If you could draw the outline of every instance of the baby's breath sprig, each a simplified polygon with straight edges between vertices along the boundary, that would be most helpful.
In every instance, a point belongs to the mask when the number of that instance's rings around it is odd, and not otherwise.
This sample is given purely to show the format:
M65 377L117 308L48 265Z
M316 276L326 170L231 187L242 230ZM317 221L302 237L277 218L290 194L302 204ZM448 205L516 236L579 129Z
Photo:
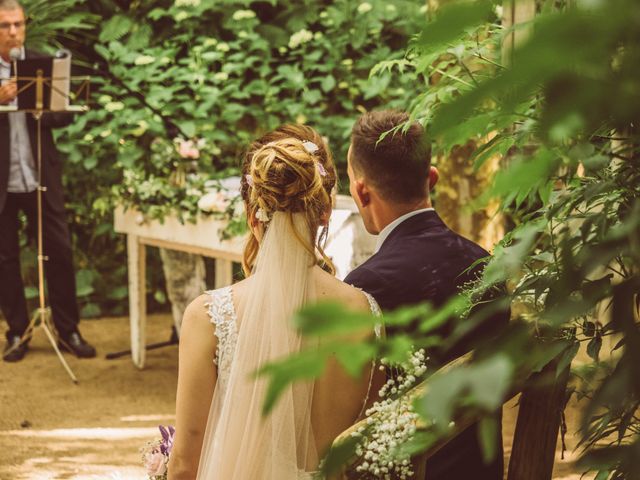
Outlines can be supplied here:
M426 370L424 349L412 353L406 361L393 367L399 367L399 374L391 376L379 392L380 400L375 402L371 408L366 411L367 423L351 435L361 440L355 451L361 462L356 466L356 471L368 477L386 479L405 479L412 478L414 474L410 456L398 448L412 439L415 434L419 415L413 410L413 397L405 394L413 387ZM384 370L391 365L386 359L382 359L380 369Z

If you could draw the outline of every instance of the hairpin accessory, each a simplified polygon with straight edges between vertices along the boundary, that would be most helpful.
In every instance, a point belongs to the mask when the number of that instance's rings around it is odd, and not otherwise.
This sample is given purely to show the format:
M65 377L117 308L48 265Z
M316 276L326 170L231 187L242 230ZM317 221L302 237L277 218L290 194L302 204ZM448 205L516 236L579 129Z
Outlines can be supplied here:
M310 141L303 141L302 144L305 149L308 153L312 154L316 153L319 149L319 147L314 143Z
M320 175L324 177L325 176L327 175L327 172L325 168L320 161L316 161L316 168L317 168Z
M269 216L265 209L261 207L257 209L256 215L256 219L261 222L265 223L269 222Z
M246 174L245 177L245 179L248 185L252 187L254 186L254 183L253 178L251 174Z

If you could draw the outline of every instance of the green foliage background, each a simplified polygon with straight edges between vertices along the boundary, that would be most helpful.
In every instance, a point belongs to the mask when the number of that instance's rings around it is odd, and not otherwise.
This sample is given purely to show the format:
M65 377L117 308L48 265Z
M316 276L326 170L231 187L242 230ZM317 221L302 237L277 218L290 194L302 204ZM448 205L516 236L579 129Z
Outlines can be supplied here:
M313 355L309 352L264 369L271 379L270 406L289 380L317 376L317 366L334 353L347 369L364 368L375 357L405 358L410 347L447 347L465 339L470 326L489 321L493 308L510 305L516 317L491 344L478 344L474 361L440 376L433 367L427 374L429 387L415 404L426 425L407 448L414 452L425 451L448 432L450 423L462 412L492 412L526 375L543 369L553 357L559 360L556 375L571 364L583 344L590 361L577 363L572 370L566 400L574 396L582 413L579 431L579 468L596 473L597 480L640 478L640 274L640 135L638 129L640 118L640 4L634 0L538 2L536 19L514 28L528 31L528 39L512 52L503 51L504 39L514 31L501 26L502 3L489 1L450 2L437 11L410 44L403 58L380 62L373 71L420 76L428 86L410 102L412 117L422 120L433 140L435 151L446 159L454 147L474 138L480 145L469 161L477 168L493 155L502 157L502 164L485 195L473 209L494 198L500 201L501 211L512 219L515 225L488 260L483 278L440 310L421 305L386 314L384 324L405 327L417 316L423 318L416 330L356 346L337 339ZM345 323L372 328L376 320L339 311L336 306L318 306L301 313L296 320L301 331L325 339L345 332ZM480 424L486 458L496 454L491 442L498 428L488 416ZM434 332L453 313L459 320L451 334L441 339ZM483 296L505 283L509 288L492 303L482 302ZM338 448L333 458L349 458L348 451ZM613 339L608 350L603 348L605 336ZM337 463L328 461L324 467L330 471Z
M482 293L506 281L509 288L499 305L511 305L518 316L489 348L480 348L475 362L440 377L416 407L428 426L410 448L428 449L461 407L491 413L518 379L518 372L542 369L553 357L561 358L559 370L570 364L583 343L592 362L574 367L568 393L581 400L581 468L597 472L597 480L640 477L640 332L638 327L640 243L640 133L640 4L633 0L538 1L536 19L516 28L529 30L529 39L507 57L501 48L510 31L502 26L500 1L449 2L437 12L421 10L422 2L258 2L194 0L116 2L57 0L27 2L34 22L29 29L33 44L62 41L96 78L92 110L61 135L59 143L68 156L66 181L85 314L125 304L125 245L112 231L111 216L116 202L131 202L155 218L179 208L187 222L195 214L191 164L183 165L172 149L174 137L206 139L196 170L210 176L232 173L247 142L259 133L285 121L307 121L328 136L343 167L349 127L359 111L381 105L407 108L428 127L436 152L444 157L472 137L482 144L470 161L477 167L493 155L502 156L502 167L482 202L496 197L515 225L488 262L483 280L439 311L422 305L386 315L386 324L404 326L419 316L424 320L416 333L390 336L383 342L355 344L336 341L318 352L308 352L265 370L272 378L271 405L286 382L318 375L327 356L335 354L353 374L379 354L399 361L411 347L455 342L466 334L462 327L446 339L434 338L433 330L454 312L478 324L486 320L484 308L472 308ZM302 313L297 320L304 333L326 337L345 333L345 325L373 325L375 319L350 315L327 305ZM185 187L171 185L168 178L180 168L188 173ZM480 428L487 447L497 426L486 420ZM602 351L604 337L615 338L612 351ZM125 170L146 180L126 183Z
M248 143L256 136L283 123L298 122L312 125L328 138L340 170L344 173L350 126L360 112L382 105L401 108L422 88L414 76L396 77L388 73L369 78L370 69L378 62L401 55L425 18L421 1L279 1L257 2L204 0L144 1L24 0L30 20L27 45L45 50L61 46L72 50L79 73L93 75L91 111L78 117L73 125L59 134L58 145L66 157L65 186L78 270L78 295L83 305L83 317L123 312L126 302L126 261L124 240L112 231L113 211L116 204L134 205L151 218L162 218L170 212L187 221L195 218L204 180L233 174ZM156 252L151 251L148 280L151 308L164 300L162 276ZM198 162L183 162L176 153L175 138L200 139L202 146ZM179 171L187 181L177 186L172 180Z

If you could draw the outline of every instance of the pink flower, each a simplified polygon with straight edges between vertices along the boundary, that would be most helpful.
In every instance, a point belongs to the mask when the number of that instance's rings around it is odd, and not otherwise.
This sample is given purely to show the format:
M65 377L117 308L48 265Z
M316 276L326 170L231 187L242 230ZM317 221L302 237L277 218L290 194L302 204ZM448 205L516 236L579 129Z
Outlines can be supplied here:
M165 461L165 456L159 451L153 451L145 455L144 460L144 466L147 472L147 475L153 478L155 476L161 476L165 474L167 470L167 467Z
M199 151L196 145L193 140L187 140L177 139L177 150L179 155L183 158L198 159L199 157Z

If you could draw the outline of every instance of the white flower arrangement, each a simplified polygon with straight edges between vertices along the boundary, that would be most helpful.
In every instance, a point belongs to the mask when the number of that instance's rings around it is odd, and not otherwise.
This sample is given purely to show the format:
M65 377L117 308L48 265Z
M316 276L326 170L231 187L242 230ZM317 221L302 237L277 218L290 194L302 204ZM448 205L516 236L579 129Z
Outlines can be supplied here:
M313 39L313 33L305 29L300 30L291 35L288 46L292 49L294 49L301 45L310 41Z
M230 203L230 201L225 193L217 191L215 192L208 192L198 200L198 208L203 211L208 213L213 212L218 212L222 213L225 212Z
M255 18L256 16L255 12L252 10L236 10L232 16L233 20L238 21L242 20L247 19Z
M367 13L373 9L371 8L373 8L371 4L367 2L362 2L357 8L358 13L362 14Z
M175 2L175 6L178 7L196 7L200 6L201 2L201 0L176 0Z
M412 478L414 474L410 456L398 448L414 437L419 416L413 409L413 396L406 394L426 371L424 349L412 353L406 362L399 364L400 374L392 376L379 391L380 399L366 412L367 418L366 425L359 428L352 436L361 439L355 451L361 462L355 467L358 473L372 475L376 478L388 480L397 478L402 480ZM385 370L389 362L382 358L380 369Z

